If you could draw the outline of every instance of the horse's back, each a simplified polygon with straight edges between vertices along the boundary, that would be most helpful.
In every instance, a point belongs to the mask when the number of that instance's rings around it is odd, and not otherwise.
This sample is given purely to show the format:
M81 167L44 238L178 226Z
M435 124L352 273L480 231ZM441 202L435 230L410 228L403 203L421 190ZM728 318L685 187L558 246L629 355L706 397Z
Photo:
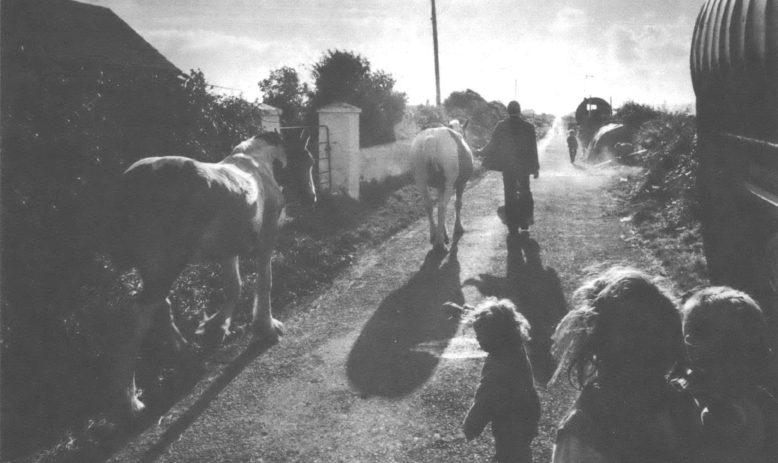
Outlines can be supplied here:
M125 172L116 209L118 241L114 249L114 259L120 268L135 267L150 259L159 260L161 256L178 263L190 260L196 254L203 254L203 259L217 259L237 254L255 238L255 229L261 225L262 216L257 218L258 186L250 175L244 175L228 166L199 162L188 158L170 156L155 158L148 158L138 161Z

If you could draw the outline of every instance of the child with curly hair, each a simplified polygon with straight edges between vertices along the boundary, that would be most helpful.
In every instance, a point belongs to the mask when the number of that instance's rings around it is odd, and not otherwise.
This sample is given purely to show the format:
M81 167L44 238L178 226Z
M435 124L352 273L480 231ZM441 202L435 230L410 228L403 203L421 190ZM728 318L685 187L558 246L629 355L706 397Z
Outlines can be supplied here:
M759 305L746 293L727 287L710 287L693 294L683 306L683 333L690 362L688 386L697 401L701 432L697 460L701 462L778 462L778 402L775 397L775 377L767 324Z
M532 370L524 345L529 338L529 324L510 300L489 298L471 312L469 318L481 348L488 353L482 371L481 380L472 405L463 423L463 431L467 439L471 440L481 434L487 424L491 421L496 450L497 463L532 462L530 443L537 436L540 413L540 402L534 386Z
M679 392L668 380L669 374L685 360L680 315L670 294L648 275L633 268L617 266L604 271L581 286L573 295L579 306L567 314L557 327L552 352L560 362L550 384L566 374L570 382L581 391L574 405L559 425L553 457L553 463L670 462L686 462L691 449L691 440L693 433L694 403L690 396Z

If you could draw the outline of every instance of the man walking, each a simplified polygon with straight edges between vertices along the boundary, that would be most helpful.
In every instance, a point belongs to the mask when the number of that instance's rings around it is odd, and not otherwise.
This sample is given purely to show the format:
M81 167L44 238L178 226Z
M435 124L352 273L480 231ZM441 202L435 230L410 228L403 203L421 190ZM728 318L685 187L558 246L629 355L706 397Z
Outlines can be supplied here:
M521 107L517 101L511 101L507 107L509 117L499 122L495 127L491 139L481 153L492 151L502 167L505 203L505 221L510 233L516 233L520 231L523 235L527 235L529 226L534 223L534 202L530 188L530 174L537 180L539 173L539 166L535 127L521 116Z
M574 130L570 129L568 132L567 142L569 151L570 161L572 165L575 160L577 154L578 144L577 138Z

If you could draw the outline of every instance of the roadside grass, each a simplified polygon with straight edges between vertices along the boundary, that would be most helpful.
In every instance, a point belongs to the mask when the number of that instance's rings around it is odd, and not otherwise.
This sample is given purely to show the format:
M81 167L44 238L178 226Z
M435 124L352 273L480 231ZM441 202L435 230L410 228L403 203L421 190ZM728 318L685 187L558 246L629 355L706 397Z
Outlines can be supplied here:
M618 213L631 228L633 235L625 239L635 242L648 251L662 266L681 294L708 284L707 267L702 244L696 183L698 163L695 138L696 128L694 117L686 112L669 112L653 109L640 113L645 116L639 120L635 129L635 149L638 154L620 160L623 163L634 167L621 167L621 173L611 186L611 191L620 201Z

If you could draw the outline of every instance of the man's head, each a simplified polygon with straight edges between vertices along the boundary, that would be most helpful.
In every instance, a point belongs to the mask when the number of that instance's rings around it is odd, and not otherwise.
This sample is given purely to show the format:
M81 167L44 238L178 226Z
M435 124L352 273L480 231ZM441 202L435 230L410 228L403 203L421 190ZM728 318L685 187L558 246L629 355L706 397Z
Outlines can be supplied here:
M516 101L515 100L508 103L507 110L509 115L520 115L521 111L521 109L520 104Z

